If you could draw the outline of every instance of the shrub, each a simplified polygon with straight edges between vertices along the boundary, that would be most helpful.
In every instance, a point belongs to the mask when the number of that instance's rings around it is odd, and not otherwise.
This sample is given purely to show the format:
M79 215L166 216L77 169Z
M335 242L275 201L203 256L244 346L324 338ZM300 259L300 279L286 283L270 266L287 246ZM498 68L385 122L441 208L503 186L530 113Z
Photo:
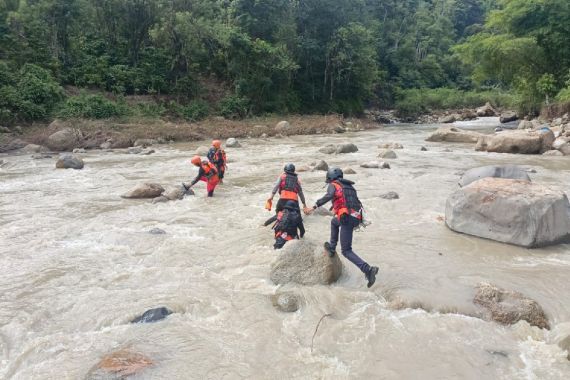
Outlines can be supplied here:
M166 112L166 108L162 104L154 103L137 103L134 110L137 115L144 117L162 117Z
M190 103L189 105L182 107L181 112L182 116L186 119L192 121L197 121L201 120L205 118L209 115L209 108L207 103L201 100L197 100Z
M100 119L123 116L127 116L129 112L128 108L124 102L115 102L100 95L92 95L82 94L78 96L68 98L57 115L62 118L77 118Z
M219 104L219 113L226 118L230 119L243 118L248 115L249 101L247 98L234 95L230 95L222 99Z

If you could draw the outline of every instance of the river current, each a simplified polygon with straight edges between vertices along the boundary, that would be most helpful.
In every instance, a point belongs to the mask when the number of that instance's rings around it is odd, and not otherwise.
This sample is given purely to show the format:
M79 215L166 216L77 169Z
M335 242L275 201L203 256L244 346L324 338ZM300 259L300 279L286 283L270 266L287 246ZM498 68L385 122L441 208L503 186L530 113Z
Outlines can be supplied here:
M202 182L195 187L197 196L162 204L123 199L119 196L140 182L156 182L168 187L190 180L196 173L188 161L197 146L209 143L158 145L150 157L116 152L91 151L83 155L84 170L55 170L54 159L34 160L28 155L4 155L0 176L0 379L82 379L106 353L125 348L146 354L156 363L132 379L570 379L570 362L555 341L570 331L570 244L529 250L451 232L443 221L446 197L455 190L462 171L487 164L518 164L537 172L529 174L533 180L567 192L570 188L570 160L566 158L482 153L465 144L427 143L423 140L436 126L393 126L359 133L242 140L243 148L227 149L230 162L225 183L216 190L215 197L207 200ZM343 277L332 286L284 286L301 294L305 300L299 312L282 314L273 307L268 297L279 289L269 279L270 265L275 256L271 230L260 226L270 215L262 206L286 161L301 167L322 158L330 165L354 168L357 174L351 175L372 225L355 235L353 250L381 270L375 287L368 289L363 275L345 259ZM504 326L472 317L474 288L479 282L489 282L535 299L545 310L553 327L549 332L523 324ZM377 159L379 143L403 143L389 170L361 169L359 164ZM329 217L313 215L305 217L306 238L321 244L329 237ZM324 194L324 172L299 172L309 205ZM164 305L175 313L154 324L129 324L130 320L146 310ZM321 145L354 142L360 150L353 154L325 155L318 152ZM389 306L394 297L422 305L423 309L392 310ZM385 200L378 196L389 191L398 192L400 200ZM488 129L494 122L463 125L475 129ZM151 228L162 228L167 234L151 235ZM332 314L323 320L313 340L316 325L324 314Z

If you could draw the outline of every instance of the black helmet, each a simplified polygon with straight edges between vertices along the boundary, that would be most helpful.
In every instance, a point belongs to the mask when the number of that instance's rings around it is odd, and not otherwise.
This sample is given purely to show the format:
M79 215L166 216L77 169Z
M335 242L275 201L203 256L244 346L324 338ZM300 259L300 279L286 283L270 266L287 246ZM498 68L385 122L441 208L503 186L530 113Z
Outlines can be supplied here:
M289 163L285 165L284 170L286 173L293 174L295 173L295 165L291 163Z
M297 203L297 202L290 200L286 202L285 203L283 207L285 209L292 210L296 210L298 206Z
M343 172L340 168L334 167L332 168L331 168L327 171L325 183L329 183L333 181L336 180L343 178Z

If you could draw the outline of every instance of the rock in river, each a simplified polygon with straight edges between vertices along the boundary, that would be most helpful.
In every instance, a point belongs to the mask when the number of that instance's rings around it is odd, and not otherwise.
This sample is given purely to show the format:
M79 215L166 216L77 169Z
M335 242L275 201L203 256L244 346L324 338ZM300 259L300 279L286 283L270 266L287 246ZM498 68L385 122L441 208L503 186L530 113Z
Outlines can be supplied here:
M566 195L562 191L554 190L532 182L511 179L493 178L484 178L458 190L447 199L446 208L446 224L452 230L463 233L510 244L531 248L544 246L570 241L570 204Z
M165 191L163 187L156 183L144 183L137 186L121 196L122 198L133 199L137 199L154 198L158 197Z
M237 148L241 147L241 145L237 139L233 138L228 138L226 141L226 147Z
M336 153L338 154L353 153L358 151L358 147L354 144L350 143L343 143L345 144L341 144L337 145L336 149Z
M549 322L541 306L535 301L526 297L518 292L510 291L502 289L487 283L482 283L477 286L474 299L474 303L484 308L487 314L487 319L506 325L511 325L523 320L534 326L549 329Z
M468 170L461 178L459 182L459 187L464 187L480 179L489 177L498 178L516 179L520 180L531 181L526 170L516 165L491 165L489 166L479 167Z
M440 127L425 140L431 142L444 142L467 143L476 143L482 134L474 132L462 130L458 128L454 127Z
M80 130L69 128L65 128L50 135L47 140L47 147L55 151L71 151L75 148L79 147L82 143L84 138L82 133Z
M522 130L506 131L492 135L482 135L478 141L475 150L499 153L526 154L541 154L551 149L555 139L553 132L550 129L547 128L536 131Z
M56 163L56 168L61 169L81 169L84 167L84 163L82 159L72 154L67 153L65 154L61 154L57 162Z
M314 170L319 171L327 171L329 168L328 164L325 161L321 160L315 165Z
M150 358L140 353L132 351L128 349L121 349L123 350L116 351L103 357L99 363L90 370L86 377L87 380L112 380L125 379L130 376L139 374L146 368L154 364Z
M141 315L133 319L130 323L150 323L159 321L164 319L173 312L164 307L157 308L148 310Z
M324 251L321 245L318 245L306 239L288 241L271 266L270 278L273 283L280 284L295 283L305 285L315 285L319 284L326 285L330 284L338 280L342 272L342 264L337 254L331 258Z
M289 292L283 292L277 293L271 296L271 300L274 307L283 312L294 312L298 310L300 306L300 297L296 293L287 291Z

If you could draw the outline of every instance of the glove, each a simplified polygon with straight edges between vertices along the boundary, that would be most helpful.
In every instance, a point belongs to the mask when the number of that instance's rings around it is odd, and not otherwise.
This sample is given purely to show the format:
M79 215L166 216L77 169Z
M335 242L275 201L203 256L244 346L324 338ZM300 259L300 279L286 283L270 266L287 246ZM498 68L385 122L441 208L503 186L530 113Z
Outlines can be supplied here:
M272 207L272 199L267 199L266 203L265 204L265 209L269 211L271 211Z

